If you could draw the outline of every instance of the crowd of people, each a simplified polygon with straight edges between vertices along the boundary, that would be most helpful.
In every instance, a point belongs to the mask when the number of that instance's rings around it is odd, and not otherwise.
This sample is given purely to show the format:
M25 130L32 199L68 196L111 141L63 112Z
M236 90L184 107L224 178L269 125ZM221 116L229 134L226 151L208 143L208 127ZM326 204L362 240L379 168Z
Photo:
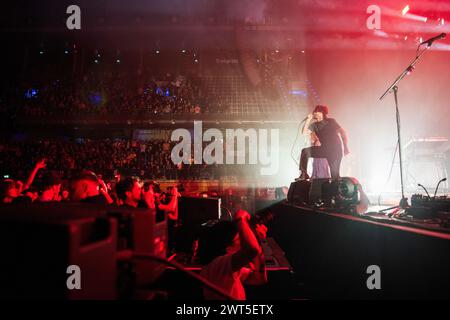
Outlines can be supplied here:
M138 175L145 179L168 180L212 180L245 176L250 176L257 173L258 165L234 165L174 164L171 158L171 151L175 143L167 139L158 139L146 141L140 141L129 139L101 139L69 138L67 139L46 139L18 141L0 140L0 162L1 174L16 178L23 179L32 168L32 164L42 159L46 159L48 169L59 172L63 178L70 178L72 172L83 169L88 169L102 174L108 178L113 178L117 173Z
M106 184L100 175L88 170L82 170L71 177L67 185L63 185L62 178L56 172L46 170L47 164L44 159L36 163L26 181L3 179L0 185L0 205L68 202L109 206L150 209L155 211L157 216L163 217L160 221L167 219L168 243L168 254L174 253L178 215L178 200L184 190L178 190L178 186L171 186L163 193L155 182L145 183L140 178L133 176L117 178L113 186ZM264 258L260 243L265 239L267 228L263 225L257 225L254 232L250 227L250 215L236 202L232 221L228 220L216 221L214 226L209 230L209 236L198 241L198 249L193 252L197 260L204 265L202 276L206 280L222 289L223 293L234 299L245 300L246 296L243 284L263 284L267 282L267 275L264 262ZM206 299L219 299L224 297L205 288L203 294ZM34 181L39 171L45 171L39 183L35 185Z
M2 176L0 182L0 205L71 202L122 207L155 209L157 213L167 218L170 253L174 248L174 232L178 218L178 199L184 190L175 185L164 191L158 190L155 180L203 180L239 176L244 172L241 165L209 165L193 164L174 164L170 157L174 143L167 139L155 139L148 141L139 141L125 138L93 139L82 138L34 139L9 139L0 140L0 168ZM115 114L196 114L210 112L207 104L202 104L200 89L197 83L184 76L169 75L156 77L133 79L123 74L92 74L84 76L80 79L62 77L58 79L46 76L36 83L25 83L0 97L0 115L5 119L27 116L35 117ZM222 288L227 294L236 299L245 299L244 282L255 284L267 282L261 246L256 239L266 237L264 227L255 234L249 227L250 214L239 208L233 216L235 221L221 221L213 229L213 234L221 236L220 246L210 241L200 244L199 258L204 265L203 277ZM218 297L206 290L203 295L211 300ZM247 167L246 172L251 174L252 169Z
M3 178L0 184L0 205L71 202L130 208L146 208L156 210L157 220L166 217L168 232L168 254L175 252L178 224L178 199L184 192L189 193L180 184L161 190L156 182L147 180L135 176L116 174L113 180L106 180L102 175L82 168L97 166L101 168L116 164L125 164L131 167L136 166L142 161L149 160L150 165L156 165L160 161L168 161L167 154L168 147L166 141L154 141L150 143L140 143L136 141L117 140L108 142L104 141L78 141L78 143L44 141L25 147L23 143L7 144L0 144L0 157L3 167L12 165L15 161L19 167L26 163L20 159L31 159L43 152L49 157L37 161L29 171L29 175L23 179ZM225 220L217 222L210 230L209 235L215 237L213 242L210 237L198 240L198 249L191 253L204 266L202 277L219 287L227 294L235 299L244 300L246 296L243 283L260 284L267 282L267 276L264 264L264 258L259 242L264 239L268 228L259 224L254 234L249 226L250 214L237 205L233 210L233 221ZM68 179L60 171L50 170L53 166L70 165L73 171ZM206 299L217 299L222 297L205 288L203 294ZM112 162L101 162L109 158ZM77 160L74 155L82 155Z
M169 74L158 76L147 76L137 77L127 73L126 72L91 72L79 77L68 77L55 74L35 81L26 81L20 82L3 97L0 97L0 112L14 113L15 116L75 116L133 114L196 114L209 112L208 106L204 105L200 97L200 87L197 81L186 76Z

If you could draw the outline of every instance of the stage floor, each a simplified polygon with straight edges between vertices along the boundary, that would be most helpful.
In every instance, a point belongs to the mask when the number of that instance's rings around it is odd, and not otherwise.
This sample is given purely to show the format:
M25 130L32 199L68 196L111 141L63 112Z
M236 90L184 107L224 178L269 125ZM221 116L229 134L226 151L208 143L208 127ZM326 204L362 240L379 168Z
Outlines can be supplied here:
M449 273L450 259L448 252L450 248L450 229L438 229L430 223L419 224L414 221L404 221L377 211L383 207L371 207L367 214L355 215L296 206L283 202L274 206L273 210L276 217L270 227L272 235L283 250L296 275L303 286L305 297L315 299L392 299L419 298L423 299L448 298L450 285ZM381 269L381 290L369 290L366 285L368 277L367 268L374 265Z

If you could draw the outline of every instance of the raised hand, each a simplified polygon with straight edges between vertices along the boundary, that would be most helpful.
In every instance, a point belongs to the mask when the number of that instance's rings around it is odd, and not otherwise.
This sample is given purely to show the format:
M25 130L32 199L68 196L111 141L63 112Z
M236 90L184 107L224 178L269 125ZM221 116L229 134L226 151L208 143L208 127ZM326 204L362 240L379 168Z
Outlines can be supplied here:
M257 236L260 241L265 240L267 235L267 232L268 228L263 224L256 224L255 229L256 236Z
M237 221L241 219L244 220L249 221L251 217L250 218L250 214L247 211L240 209L235 213L234 218Z
M35 168L39 170L40 169L45 169L47 164L46 163L46 159L42 159L40 160L36 163Z

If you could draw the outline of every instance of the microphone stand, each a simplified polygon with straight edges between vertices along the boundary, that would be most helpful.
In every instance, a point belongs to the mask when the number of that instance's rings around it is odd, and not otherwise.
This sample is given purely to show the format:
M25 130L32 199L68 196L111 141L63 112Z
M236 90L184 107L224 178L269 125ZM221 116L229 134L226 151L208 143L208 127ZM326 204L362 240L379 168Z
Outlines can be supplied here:
M379 99L380 101L384 99L389 93L393 92L395 101L396 117L397 130L398 140L399 160L400 166L401 190L401 199L399 205L391 208L380 210L385 211L400 207L403 209L409 206L408 204L408 200L405 196L404 191L403 168L402 149L401 139L400 120L400 116L398 100L398 85L403 78L408 74L413 71L415 66L425 52L429 49L431 44L428 44L425 49L421 51L409 65L395 80L388 88Z

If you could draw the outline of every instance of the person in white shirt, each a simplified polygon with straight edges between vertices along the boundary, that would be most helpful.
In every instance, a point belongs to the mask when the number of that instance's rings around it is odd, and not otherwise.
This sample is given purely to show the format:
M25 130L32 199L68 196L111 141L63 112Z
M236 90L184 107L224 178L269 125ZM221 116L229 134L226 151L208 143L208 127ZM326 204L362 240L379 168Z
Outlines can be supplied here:
M249 213L239 208L234 217L234 222L226 221L221 221L215 224L211 229L206 241L199 243L199 260L207 265L202 270L200 275L221 288L236 300L246 300L244 284L253 284L251 285L263 284L267 282L267 276L262 249L257 238L264 239L266 235L267 229L264 225L257 225L255 229L256 235L252 230L249 224L250 217ZM224 298L205 288L204 287L203 293L205 300L219 300Z

